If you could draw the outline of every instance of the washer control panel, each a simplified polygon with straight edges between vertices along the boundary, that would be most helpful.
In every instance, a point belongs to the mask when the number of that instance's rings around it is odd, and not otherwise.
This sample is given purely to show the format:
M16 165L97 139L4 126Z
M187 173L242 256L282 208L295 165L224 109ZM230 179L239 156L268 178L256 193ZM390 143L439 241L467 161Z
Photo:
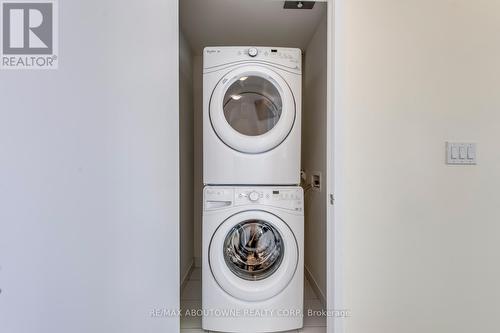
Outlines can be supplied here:
M250 187L252 188L240 187L229 188L223 187L206 187L204 193L204 206L205 210L209 210L222 209L234 206L259 205L291 210L302 213L303 211L303 189L300 187Z

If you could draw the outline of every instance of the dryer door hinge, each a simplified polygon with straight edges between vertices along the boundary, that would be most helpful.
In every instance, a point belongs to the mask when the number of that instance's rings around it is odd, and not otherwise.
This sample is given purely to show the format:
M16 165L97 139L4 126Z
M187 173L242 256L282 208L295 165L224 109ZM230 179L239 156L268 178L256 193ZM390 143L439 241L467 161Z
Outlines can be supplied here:
M333 194L329 194L330 200L330 205L334 205L334 200L335 202L334 195Z

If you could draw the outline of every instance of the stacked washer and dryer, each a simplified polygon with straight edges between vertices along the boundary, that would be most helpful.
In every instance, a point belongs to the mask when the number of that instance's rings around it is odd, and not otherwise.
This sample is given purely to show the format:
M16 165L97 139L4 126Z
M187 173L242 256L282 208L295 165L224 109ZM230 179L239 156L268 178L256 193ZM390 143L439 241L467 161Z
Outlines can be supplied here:
M303 296L304 201L300 180L301 112L302 61L300 49L261 47L210 47L204 49L203 66L203 151L204 157L203 236L202 289L203 329L224 332L275 332L302 328Z

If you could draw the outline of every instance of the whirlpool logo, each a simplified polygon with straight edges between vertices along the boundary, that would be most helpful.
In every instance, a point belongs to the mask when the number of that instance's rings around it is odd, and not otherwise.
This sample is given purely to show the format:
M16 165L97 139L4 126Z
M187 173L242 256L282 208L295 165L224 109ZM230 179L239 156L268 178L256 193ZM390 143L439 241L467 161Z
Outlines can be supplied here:
M58 66L58 24L57 5L56 0L36 0L26 1L0 0L1 8L1 12L0 16L2 20L1 45L1 61L0 65L2 69L56 69Z

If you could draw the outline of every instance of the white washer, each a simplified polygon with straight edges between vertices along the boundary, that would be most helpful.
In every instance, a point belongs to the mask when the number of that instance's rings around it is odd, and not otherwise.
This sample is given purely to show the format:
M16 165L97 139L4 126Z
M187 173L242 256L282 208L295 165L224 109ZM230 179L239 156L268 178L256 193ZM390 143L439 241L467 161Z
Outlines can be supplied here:
M299 187L233 187L209 186L204 189L202 287L203 329L211 331L230 332L275 332L302 328L303 323L303 259L304 233L303 190Z
M301 125L301 105L302 65L300 49L263 47L209 47L204 49L203 68L203 112L204 134L203 140L204 160L204 184L217 185L237 184L254 185L296 185L300 183Z

